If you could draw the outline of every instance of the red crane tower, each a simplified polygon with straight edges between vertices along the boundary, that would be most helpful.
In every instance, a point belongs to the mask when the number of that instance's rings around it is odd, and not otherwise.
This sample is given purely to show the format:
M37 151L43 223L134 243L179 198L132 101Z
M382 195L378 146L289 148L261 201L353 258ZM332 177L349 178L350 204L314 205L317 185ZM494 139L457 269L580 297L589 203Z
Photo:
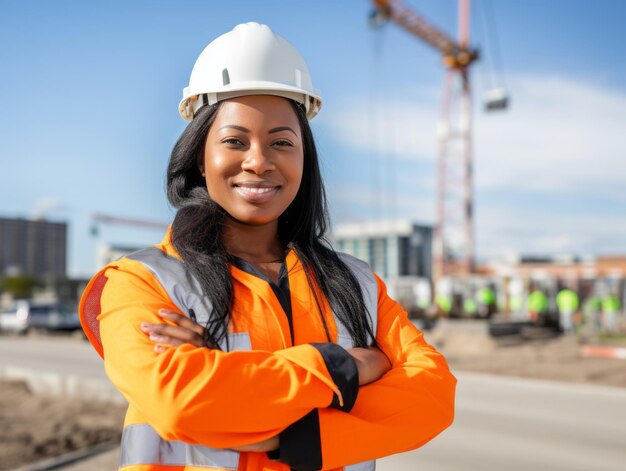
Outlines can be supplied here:
M447 69L444 84L438 135L439 144L437 170L436 220L433 247L433 280L435 284L442 276L468 274L474 269L474 250L472 158L471 93L469 68L478 58L478 50L469 46L469 0L459 0L459 40L455 41L445 33L431 25L419 15L403 4L402 0L372 0L376 8L370 18L373 25L379 25L390 20L436 49L442 54L444 65Z

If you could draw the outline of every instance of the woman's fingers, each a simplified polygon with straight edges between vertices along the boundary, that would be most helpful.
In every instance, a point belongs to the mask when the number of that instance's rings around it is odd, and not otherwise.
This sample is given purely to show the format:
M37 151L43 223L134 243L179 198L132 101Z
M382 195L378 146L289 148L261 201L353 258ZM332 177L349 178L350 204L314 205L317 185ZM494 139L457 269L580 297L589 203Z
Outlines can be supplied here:
M151 341L152 341L158 345L177 346L179 346L185 343L189 343L190 342L185 342L181 340L170 336L153 333L150 333L149 337Z
M201 336L202 336L204 332L204 328L200 325L189 318L185 316L175 312L164 309L160 309L157 314L161 317L170 321L181 327L185 328L196 333Z
M189 342L199 335L194 332L178 326L172 326L168 324L158 324L143 322L145 323L141 323L141 329L152 337L153 336L171 337L175 339Z
M143 331L148 334L153 342L174 346L178 346L187 343L200 347L203 345L202 336L196 332L180 326L174 326L167 324L157 324L147 323L143 322L140 327Z
M162 318L173 323L174 325L164 323L158 324L145 322L140 325L141 330L145 332L154 343L163 347L178 346L187 343L191 344L197 347L203 347L203 337L204 329L203 327L182 315L168 310L161 309L158 313ZM155 351L159 352L165 349L155 347Z

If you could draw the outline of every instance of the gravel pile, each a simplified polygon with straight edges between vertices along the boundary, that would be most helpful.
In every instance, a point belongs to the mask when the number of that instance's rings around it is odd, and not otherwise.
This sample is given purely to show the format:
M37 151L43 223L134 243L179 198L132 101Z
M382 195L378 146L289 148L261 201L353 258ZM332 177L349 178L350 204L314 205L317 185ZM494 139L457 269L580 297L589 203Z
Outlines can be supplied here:
M121 435L125 407L101 402L90 402L86 400L52 398L33 395L25 383L18 381L0 381L0 470L12 470L24 464L56 456L102 443L113 442L118 443Z

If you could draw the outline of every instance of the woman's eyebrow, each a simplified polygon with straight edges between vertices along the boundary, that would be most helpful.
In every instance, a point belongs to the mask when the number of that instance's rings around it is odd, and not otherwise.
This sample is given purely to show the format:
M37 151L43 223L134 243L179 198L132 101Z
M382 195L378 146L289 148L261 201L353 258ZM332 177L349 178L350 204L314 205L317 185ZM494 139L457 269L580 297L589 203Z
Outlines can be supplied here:
M251 131L250 130L244 127L236 125L224 125L217 130L218 132L224 129L229 128L237 130L243 132L248 133Z
M274 133L282 131L290 131L295 135L297 136L296 132L291 128L287 126L281 126L283 127L278 127L270 129L268 132L268 134Z

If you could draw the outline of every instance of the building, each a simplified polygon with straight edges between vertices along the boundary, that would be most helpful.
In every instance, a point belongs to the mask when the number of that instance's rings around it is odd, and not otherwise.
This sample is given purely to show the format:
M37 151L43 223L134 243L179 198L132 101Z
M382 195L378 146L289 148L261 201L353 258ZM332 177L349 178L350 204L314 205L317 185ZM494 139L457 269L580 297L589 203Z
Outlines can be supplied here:
M51 222L43 220L31 220L16 218L0 218L0 277L22 275L31 276L38 279L54 277L61 278L66 277L67 259L67 223L61 222Z
M126 246L106 244L99 244L97 251L97 258L96 262L98 270L110 263L130 254L144 247L134 246Z
M432 271L432 243L433 231L431 226L420 225L407 220L395 221L369 221L365 222L340 224L336 226L333 234L337 250L348 253L369 263L373 270L380 276L386 279L411 276L431 279Z

